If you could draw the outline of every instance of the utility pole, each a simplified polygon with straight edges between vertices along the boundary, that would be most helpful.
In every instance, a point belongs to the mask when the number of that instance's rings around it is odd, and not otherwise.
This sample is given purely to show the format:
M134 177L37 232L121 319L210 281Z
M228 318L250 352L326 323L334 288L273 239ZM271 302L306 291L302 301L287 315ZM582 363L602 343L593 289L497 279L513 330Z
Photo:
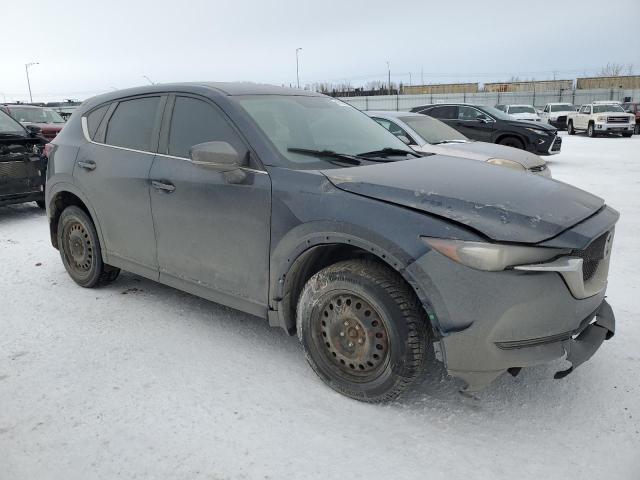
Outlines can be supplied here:
M25 63L25 68L28 85L29 94L30 98L30 103L33 103L31 88L30 84L29 71L29 67L33 66L38 64L38 62L31 62L26 64Z
M412 86L412 75L410 71L409 74L409 85Z
M297 82L297 86L298 90L300 88L299 73L299 51L303 50L301 49L303 48L296 48L296 72Z
M390 63L391 62L387 61L388 73L388 94L391 95L391 87L390 70Z
M421 69L421 85L424 85L424 70L422 66Z

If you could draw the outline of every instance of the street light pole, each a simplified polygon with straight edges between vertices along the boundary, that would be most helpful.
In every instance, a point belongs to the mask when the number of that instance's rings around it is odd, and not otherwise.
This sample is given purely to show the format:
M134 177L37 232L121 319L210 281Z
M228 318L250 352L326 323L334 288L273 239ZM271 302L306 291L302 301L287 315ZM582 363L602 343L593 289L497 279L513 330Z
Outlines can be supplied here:
M299 52L300 50L301 52L302 48L296 48L296 72L297 82L297 86L298 90L300 88L299 75Z
M25 68L28 85L29 94L30 98L30 103L33 103L30 83L29 72L28 68L32 66L38 64L38 62L32 62L25 64Z
M391 88L390 71L390 63L391 62L387 61L388 73L388 94L391 95Z

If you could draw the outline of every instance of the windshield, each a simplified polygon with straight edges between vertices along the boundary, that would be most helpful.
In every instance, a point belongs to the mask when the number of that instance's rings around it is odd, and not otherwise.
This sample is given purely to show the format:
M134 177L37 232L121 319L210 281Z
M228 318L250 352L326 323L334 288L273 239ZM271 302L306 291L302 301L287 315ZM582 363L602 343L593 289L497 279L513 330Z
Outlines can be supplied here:
M20 122L31 123L65 123L64 119L59 114L52 110L47 108L37 108L15 107L10 107L11 115Z
M614 104L605 104L603 105L594 105L593 108L593 113L618 112L624 112L624 110L620 105Z
M413 116L401 117L401 120L408 125L426 141L431 144L445 142L451 140L467 140L467 137L443 122L432 117L422 115L420 116Z
M511 114L530 113L534 114L536 113L535 109L531 106L510 106L509 109L508 113Z
M351 155L357 155L386 148L401 149L409 154L413 153L405 144L365 114L345 103L329 97L311 96L252 95L235 97L244 110L248 113L285 159L289 160L291 168L326 168L332 165L315 156L299 152L293 152L288 149L326 150Z
M575 107L571 104L563 104L561 105L551 105L550 107L550 111L553 112L557 112L574 111Z
M25 136L26 134L25 130L21 125L8 115L4 112L0 110L0 135L12 135Z

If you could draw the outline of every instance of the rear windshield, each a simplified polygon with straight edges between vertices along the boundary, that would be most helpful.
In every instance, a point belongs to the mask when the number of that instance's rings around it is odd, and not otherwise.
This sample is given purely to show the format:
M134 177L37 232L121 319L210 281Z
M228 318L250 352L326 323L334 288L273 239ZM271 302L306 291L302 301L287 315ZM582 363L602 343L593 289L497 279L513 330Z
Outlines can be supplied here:
M593 108L593 113L619 112L624 112L624 109L619 105L610 104L606 104L604 105L594 105Z
M530 113L535 114L536 112L534 108L530 106L510 106L508 112L509 114Z
M565 104L561 105L551 105L550 107L550 111L553 112L559 112L572 111L574 110L574 106L570 104Z

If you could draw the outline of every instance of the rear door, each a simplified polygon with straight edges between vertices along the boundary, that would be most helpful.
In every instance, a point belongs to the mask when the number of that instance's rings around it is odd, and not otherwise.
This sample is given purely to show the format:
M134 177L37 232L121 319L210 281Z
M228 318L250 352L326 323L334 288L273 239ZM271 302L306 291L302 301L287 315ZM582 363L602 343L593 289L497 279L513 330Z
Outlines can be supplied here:
M96 212L104 240L103 250L109 262L147 276L157 276L156 249L149 194L149 173L157 150L159 131L166 97L161 95L150 95L116 101L110 105L97 108L82 119L84 134L91 139L80 148L74 171L74 176Z
M268 291L271 201L271 182L269 176L256 161L255 157L250 158L250 167L241 169L239 176L234 176L192 163L189 158L189 149L196 144L212 141L226 141L243 155L251 156L249 147L221 109L208 99L177 93L169 100L162 133L161 152L154 162L150 175L151 183L159 188L151 187L151 202L158 249L157 253L161 281L236 308L262 315L266 314Z

